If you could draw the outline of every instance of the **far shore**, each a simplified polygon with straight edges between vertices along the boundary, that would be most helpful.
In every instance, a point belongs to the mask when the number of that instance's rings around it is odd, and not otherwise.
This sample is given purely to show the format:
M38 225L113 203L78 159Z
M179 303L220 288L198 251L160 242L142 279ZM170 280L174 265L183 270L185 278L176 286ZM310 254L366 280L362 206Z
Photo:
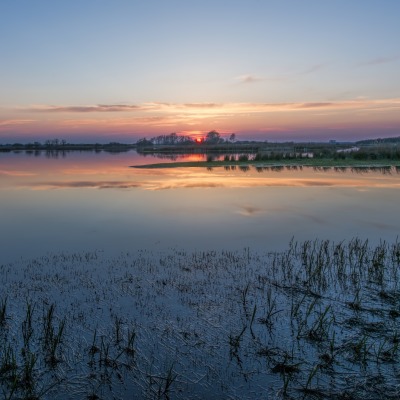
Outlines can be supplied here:
M150 169L181 168L206 168L229 167L256 167L283 167L287 166L300 167L330 167L349 168L353 167L364 168L368 168L373 167L377 168L394 167L400 167L400 160L383 159L373 160L337 159L327 159L301 158L303 159L273 160L268 160L256 161L252 160L246 161L201 161L157 163L141 165L136 165L130 166L131 168Z

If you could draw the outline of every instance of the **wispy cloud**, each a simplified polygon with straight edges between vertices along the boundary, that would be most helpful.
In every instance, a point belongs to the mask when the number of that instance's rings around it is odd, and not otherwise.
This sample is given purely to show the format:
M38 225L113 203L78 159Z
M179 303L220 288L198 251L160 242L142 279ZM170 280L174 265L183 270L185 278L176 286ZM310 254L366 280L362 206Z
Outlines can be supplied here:
M75 106L57 106L51 105L33 106L28 108L29 111L42 112L81 113L108 112L126 112L137 111L143 109L142 107L135 105L122 104L114 105L108 105L101 104L97 105Z
M297 108L302 109L307 109L326 108L330 108L331 106L335 106L335 103L329 102L310 102L306 103L299 103L297 106Z
M324 69L329 64L323 63L319 63L321 64L317 64L313 65L306 69L301 72L300 71L300 75L306 75L311 74L320 70Z
M202 113L213 115L223 112L232 113L238 113L242 112L247 113L287 111L322 109L362 109L366 108L371 109L386 108L395 109L400 107L400 98L386 99L374 99L359 98L352 100L321 102L297 102L275 103L159 103L155 102L151 103L145 103L138 105L124 105L108 106L104 105L92 106L34 106L24 110L26 111L57 112L63 113L68 112L73 114L97 112L119 112L140 111L141 116L136 117L146 119L150 122L158 121L167 117L163 112L172 113L183 117L190 114L199 116ZM0 121L0 125L11 124L28 123L36 120L8 120ZM126 118L126 123L132 122L132 119ZM146 114L152 114L154 115L143 116ZM95 120L87 120L89 123Z
M359 99L346 101L326 102L299 102L277 103L232 103L216 104L212 103L208 104L191 104L189 112L197 113L202 112L213 114L225 113L249 113L289 111L324 109L329 110L375 108L396 108L400 107L400 99L395 99L379 100ZM164 103L162 110L173 112L182 111L182 108L189 108L185 105L172 103L167 106ZM156 110L156 104L152 110Z
M400 115L400 98L381 99L355 98L351 100L295 102L235 103L195 102L176 103L154 102L139 103L134 106L130 104L108 105L72 105L68 106L38 105L23 108L19 107L9 108L7 112L20 115L24 110L30 117L32 112L41 117L37 119L21 118L0 120L0 132L11 130L13 125L18 129L29 129L33 131L51 130L86 131L104 132L114 130L130 132L134 130L138 131L147 129L162 130L198 130L210 125L221 131L230 129L226 125L231 126L242 118L248 121L251 116L262 118L264 113L265 118L271 117L268 126L274 131L286 129L291 120L291 115L317 115L327 119L334 114L339 114L351 112L355 115L377 113L391 113L392 123L399 120L397 115ZM284 121L279 115L284 113L288 114ZM339 127L337 121L333 127ZM272 118L277 119L272 122Z
M398 55L394 56L384 57L379 57L362 62L357 65L362 66L372 66L377 65L390 63L395 62L400 59L400 56Z
M217 108L223 106L219 103L186 103L182 105L184 106L182 107L189 108L199 109L204 109Z
M309 67L296 73L282 75L280 76L264 77L252 74L244 74L236 77L235 80L240 84L251 84L265 81L272 82L278 82L290 80L295 79L300 76L312 74L325 68L329 64L325 63L320 63L318 64L312 65Z
M37 120L29 119L8 119L6 120L0 120L0 126L4 126L21 125L28 124L36 121Z
M120 126L129 125L140 123L157 123L168 122L172 117L168 115L159 115L157 116L149 116L130 118L125 118L103 119L86 118L84 119L70 119L62 121L61 124L65 126L70 126L81 125L79 126L88 125L88 126L95 125L107 125L111 123L116 126Z
M249 84L257 82L264 81L265 79L258 76L252 75L241 75L235 78L240 83L245 84Z

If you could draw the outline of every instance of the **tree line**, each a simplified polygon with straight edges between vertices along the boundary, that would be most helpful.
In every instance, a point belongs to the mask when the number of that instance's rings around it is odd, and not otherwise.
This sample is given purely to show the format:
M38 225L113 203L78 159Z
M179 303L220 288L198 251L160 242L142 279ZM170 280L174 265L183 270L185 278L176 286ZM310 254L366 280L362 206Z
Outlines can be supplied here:
M179 135L175 133L165 135L160 135L149 139L145 138L139 139L136 144L139 146L166 145L192 145L196 143L196 139L189 136L183 135ZM204 138L201 139L201 143L210 144L235 143L236 136L233 132L226 140L222 138L219 132L212 130L206 134Z

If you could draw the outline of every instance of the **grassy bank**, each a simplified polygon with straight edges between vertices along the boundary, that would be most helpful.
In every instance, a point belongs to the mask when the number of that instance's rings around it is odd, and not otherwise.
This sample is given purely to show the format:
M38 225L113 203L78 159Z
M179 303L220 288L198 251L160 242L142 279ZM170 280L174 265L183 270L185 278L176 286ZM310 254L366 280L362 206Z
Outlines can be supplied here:
M237 167L246 166L258 168L259 167L269 167L290 166L307 167L305 166L318 167L400 167L400 161L388 159L368 160L344 159L346 160L332 159L303 158L299 159L284 159L277 161L273 160L253 161L255 160L241 161L198 161L182 162L158 163L130 166L133 168L151 169L172 168L206 168L229 167Z

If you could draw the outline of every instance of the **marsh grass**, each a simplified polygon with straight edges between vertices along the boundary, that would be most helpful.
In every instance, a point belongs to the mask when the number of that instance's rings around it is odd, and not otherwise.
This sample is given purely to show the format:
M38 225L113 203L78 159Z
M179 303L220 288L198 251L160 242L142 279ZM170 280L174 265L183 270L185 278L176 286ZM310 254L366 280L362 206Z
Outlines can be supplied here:
M61 353L61 347L64 335L66 322L66 317L59 321L58 326L55 325L55 317L54 313L55 309L55 305L51 304L48 309L44 311L43 320L43 349L46 353L46 360L53 366L60 361L59 353Z
M6 323L7 317L7 297L3 297L5 298L0 299L0 327L4 327Z
M231 398L249 399L268 398L398 399L400 394L398 383L400 296L400 243L380 242L375 246L356 238L347 242L336 243L318 240L297 243L293 238L285 252L259 254L249 250L194 252L175 250L162 253L143 251L110 259L89 253L48 255L25 264L16 264L8 272L8 284L0 301L0 391L5 399L123 399L132 397L150 399Z

